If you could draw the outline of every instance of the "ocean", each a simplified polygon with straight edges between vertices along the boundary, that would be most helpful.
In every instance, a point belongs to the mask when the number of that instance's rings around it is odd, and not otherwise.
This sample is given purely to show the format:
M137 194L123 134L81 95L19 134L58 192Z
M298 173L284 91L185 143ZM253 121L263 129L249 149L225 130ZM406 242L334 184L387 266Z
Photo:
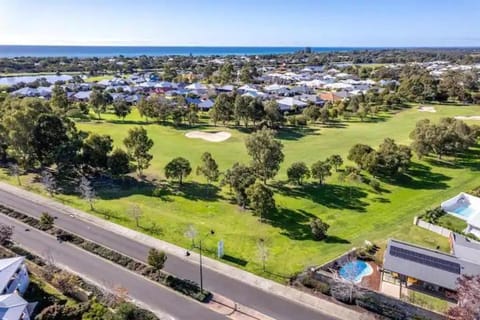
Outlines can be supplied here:
M131 57L144 55L149 56L162 56L179 55L186 56L190 55L195 56L211 56L215 55L219 56L236 55L256 55L279 54L294 53L305 49L305 47L198 47L164 46L160 47L148 46L29 46L7 45L0 45L0 58L27 57L112 57L121 55ZM363 49L367 48L341 47L313 47L311 51L318 52L349 51ZM382 49L380 48L368 48L369 49Z

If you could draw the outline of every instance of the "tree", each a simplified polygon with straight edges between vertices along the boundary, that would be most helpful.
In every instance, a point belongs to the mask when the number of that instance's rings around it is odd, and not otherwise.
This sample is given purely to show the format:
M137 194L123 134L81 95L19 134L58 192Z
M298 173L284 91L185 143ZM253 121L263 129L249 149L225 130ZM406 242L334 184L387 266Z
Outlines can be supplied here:
M101 113L105 112L106 111L106 107L108 103L108 99L106 94L97 89L95 89L91 92L89 101L92 108L97 115L99 120L101 119Z
M125 120L125 118L131 111L131 107L126 101L122 99L117 99L119 100L114 101L113 106L114 112L117 117L122 118L122 120Z
M166 63L164 66L163 73L163 79L166 81L173 81L177 76L178 75L175 67L170 63Z
M131 204L127 210L127 214L131 217L132 217L135 222L137 229L139 226L139 221L140 219L143 215L142 209L136 204Z
M247 107L247 117L252 121L254 126L255 126L257 122L262 120L265 116L265 112L263 102L259 99L251 99Z
M304 162L294 162L287 170L287 176L289 181L295 183L293 184L301 185L304 179L306 179L310 178L310 171L307 166Z
M67 93L60 85L56 84L52 90L52 94L50 100L50 104L51 106L57 113L64 114L67 110L69 106L69 102L68 100Z
M218 180L220 173L218 167L218 165L209 152L206 152L202 154L201 160L202 164L201 165L197 167L197 175L199 174L203 175L207 179L208 183L211 183Z
M94 188L91 183L89 179L84 176L82 176L80 180L79 188L78 188L81 195L84 200L90 205L90 208L93 212L94 208L93 206L96 196L96 194Z
M196 247L195 246L195 238L196 238L198 233L194 226L193 225L189 225L185 233L185 236L191 240L192 244L192 248Z
M141 117L145 117L147 122L149 118L151 118L155 117L155 114L154 103L149 99L142 97L138 102L136 106L137 109Z
M268 258L268 249L266 245L265 240L262 238L260 238L257 242L257 252L259 259L260 260L262 264L262 269L264 273L266 270L266 262Z
M40 217L40 218L39 222L42 228L42 229L46 230L51 228L53 226L54 222L54 217L47 213L48 212L43 212Z
M195 104L191 104L189 107L186 115L189 126L192 126L199 122L198 109L198 108Z
M9 174L17 179L17 184L21 186L20 173L20 167L15 163L10 163L8 167L9 167Z
M274 138L274 131L265 128L254 133L247 137L246 142L247 153L252 157L252 167L256 175L263 180L265 185L267 180L273 178L279 170L280 165L284 158L284 155L282 151L283 147L282 143Z
M431 153L436 154L440 160L443 155L457 155L466 151L471 147L475 145L480 134L480 129L477 127L470 127L462 121L452 118L442 118L438 124L431 123L430 120L426 119L417 122L415 129L411 132L410 136L413 140L412 147L419 157L425 156Z
M250 97L237 94L234 101L233 110L233 115L235 122L236 125L240 125L241 121L243 121L245 127L248 127L249 118L248 117L248 111L247 109L250 102Z
M177 179L180 185L182 185L183 179L188 176L191 172L192 170L190 164L188 160L182 157L177 157L170 161L164 168L165 176L168 179Z
M394 176L405 172L410 164L412 153L410 148L406 146L402 145L397 145L393 139L386 138L382 144L379 147L376 153L376 162L374 167L369 166L370 168L369 172L375 174L379 174L387 176Z
M32 141L35 153L42 165L47 166L55 162L59 156L60 151L62 146L68 142L67 130L61 118L52 114L41 114L38 118L33 129L33 137Z
M275 201L273 197L273 192L266 186L262 182L257 181L246 189L246 193L248 198L250 208L251 208L256 215L260 216L260 221L263 221L265 216L276 208Z
M480 317L480 275L470 275L462 274L457 280L457 304L450 307L447 313L449 319L460 320L478 320Z
M220 120L224 125L232 119L233 113L233 105L230 97L226 93L221 93L216 98L213 106L210 111L210 115L215 125Z
M318 241L325 239L327 236L327 232L330 226L319 218L318 218L311 220L310 225L312 233L313 238Z
M153 140L148 137L147 132L143 127L138 127L129 129L127 137L123 141L129 155L136 163L139 177L142 175L144 169L148 168L153 157L148 151L153 147Z
M221 85L222 84L226 84L232 82L234 79L234 69L233 65L229 62L225 62L220 69L219 76Z
M336 172L338 172L339 167L343 165L343 160L341 156L339 155L333 155L328 158L327 157L327 162L334 167Z
M3 245L10 241L13 234L14 227L1 223L0 224L0 245Z
M329 162L319 160L312 165L311 170L311 174L313 178L318 179L320 184L324 183L325 178L331 175L331 166Z
M113 150L113 151L109 157L107 162L108 168L110 172L113 176L117 176L125 174L128 174L130 171L130 159L128 155L123 149L117 148Z
M151 248L148 253L148 255L147 260L149 265L158 270L164 269L163 268L167 259L167 256L164 251L161 251L154 248Z
M356 163L359 167L363 169L363 165L364 161L363 160L365 156L375 151L368 145L362 144L355 144L350 150L347 158L352 161Z
M90 133L88 137L84 140L82 148L82 158L84 163L92 168L97 169L103 170L108 168L108 154L112 151L113 147L113 142L112 138L108 135L102 135L95 133Z
M50 171L45 170L42 172L42 176L41 181L44 188L48 193L52 198L56 190L56 181L54 177Z
M229 185L234 191L237 204L244 208L247 204L248 200L247 198L246 189L255 182L255 177L253 169L242 164L236 163L232 167L225 172L224 178L221 185Z
M268 127L273 128L279 127L285 120L283 115L279 108L278 104L275 100L271 100L266 103L264 108L265 112L265 119L267 123Z
M310 104L308 107L303 110L303 114L307 120L312 121L310 122L315 123L320 117L320 108L314 105L315 104Z

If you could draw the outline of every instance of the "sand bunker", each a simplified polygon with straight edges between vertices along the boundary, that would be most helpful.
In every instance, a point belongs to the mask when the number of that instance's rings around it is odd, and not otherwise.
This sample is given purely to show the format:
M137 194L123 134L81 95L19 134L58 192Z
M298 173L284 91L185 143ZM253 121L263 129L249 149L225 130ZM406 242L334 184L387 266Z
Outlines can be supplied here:
M455 116L455 119L462 120L473 120L480 121L480 116Z
M432 106L420 106L418 109L418 111L423 112L428 112L435 113L436 111L436 109Z
M193 132L189 132L184 135L188 138L192 138L201 139L211 142L221 142L226 140L230 138L232 133L220 131L222 132L209 132L195 131L191 131Z

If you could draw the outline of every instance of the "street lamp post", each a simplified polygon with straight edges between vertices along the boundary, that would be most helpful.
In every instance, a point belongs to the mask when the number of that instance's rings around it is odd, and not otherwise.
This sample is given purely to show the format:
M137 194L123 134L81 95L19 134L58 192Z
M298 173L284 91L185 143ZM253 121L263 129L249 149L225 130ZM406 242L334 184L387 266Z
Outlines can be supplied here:
M202 252L202 239L200 239L199 242L199 258L200 276L200 285L201 293L203 293L203 271ZM204 238L205 238L210 235L214 235L215 231L214 230L210 230L210 233L207 234Z

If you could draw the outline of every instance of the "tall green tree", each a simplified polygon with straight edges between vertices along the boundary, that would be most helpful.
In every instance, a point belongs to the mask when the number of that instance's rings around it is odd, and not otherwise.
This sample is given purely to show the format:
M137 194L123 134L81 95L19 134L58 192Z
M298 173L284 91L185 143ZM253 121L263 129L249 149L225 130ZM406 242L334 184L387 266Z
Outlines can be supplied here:
M117 148L113 150L113 151L109 157L107 162L110 173L114 176L120 176L118 175L128 174L130 171L130 159L128 155L123 149Z
M248 197L249 205L256 215L260 216L260 221L263 221L266 215L270 212L276 209L276 206L272 190L270 189L261 182L257 181L249 187L246 191Z
M327 162L328 162L336 169L334 170L338 172L339 167L343 165L343 160L341 156L337 154L336 154L327 158Z
M148 151L153 147L153 140L148 137L147 132L143 127L137 127L129 129L127 137L123 141L129 155L136 163L138 174L140 177L143 173L143 170L149 167L151 161L153 157Z
M235 197L237 204L243 208L247 205L248 200L247 198L246 189L256 181L253 169L249 167L239 163L235 163L232 167L225 172L224 177L222 181L222 185L228 185L235 193Z
M320 184L323 184L326 178L327 177L331 175L331 165L326 161L321 161L321 160L314 163L311 168L311 173L312 177L318 180Z
M183 179L189 175L191 175L190 174L192 170L191 166L188 160L182 157L177 157L172 160L168 163L167 164L164 169L165 177L168 179L177 179L180 185L182 185L183 181Z
M131 111L131 106L123 99L119 99L115 101L114 100L113 107L115 115L123 120L125 120L125 118Z
M113 139L108 135L102 135L95 133L90 133L88 137L84 141L82 149L82 158L84 163L94 169L105 170L108 168L108 160L109 154L113 149Z
M54 111L61 114L65 114L67 111L69 107L69 103L67 95L67 93L60 85L56 84L53 89L50 101L50 104Z
M42 165L47 166L55 162L59 155L62 145L68 142L67 130L61 118L52 114L41 114L38 118L33 129L32 141L36 156Z
M106 111L106 107L109 101L107 94L104 93L98 89L95 89L91 92L89 101L92 108L97 115L97 116L100 121L101 117L101 113L103 113Z
M220 69L219 74L219 79L221 84L225 84L230 83L234 80L235 76L234 69L233 65L229 62L225 62Z
M269 128L276 128L283 124L285 120L283 115L279 108L278 103L274 100L269 100L265 105L265 119Z
M267 129L263 129L254 133L247 137L246 142L247 153L249 154L252 159L252 167L256 175L266 184L266 180L273 178L277 173L284 158L284 155L282 151L283 147L282 143L274 138L274 131Z
M210 111L210 115L215 125L220 120L224 125L232 119L233 113L233 105L230 97L224 93L220 93L217 97L211 110Z
M201 164L197 168L197 174L201 174L202 175L207 179L208 183L211 183L218 180L220 173L217 162L215 160L209 152L206 152L202 154L201 160Z
M287 170L287 176L289 181L297 185L302 185L303 181L304 180L309 178L310 176L310 171L306 164L303 162L294 162Z

